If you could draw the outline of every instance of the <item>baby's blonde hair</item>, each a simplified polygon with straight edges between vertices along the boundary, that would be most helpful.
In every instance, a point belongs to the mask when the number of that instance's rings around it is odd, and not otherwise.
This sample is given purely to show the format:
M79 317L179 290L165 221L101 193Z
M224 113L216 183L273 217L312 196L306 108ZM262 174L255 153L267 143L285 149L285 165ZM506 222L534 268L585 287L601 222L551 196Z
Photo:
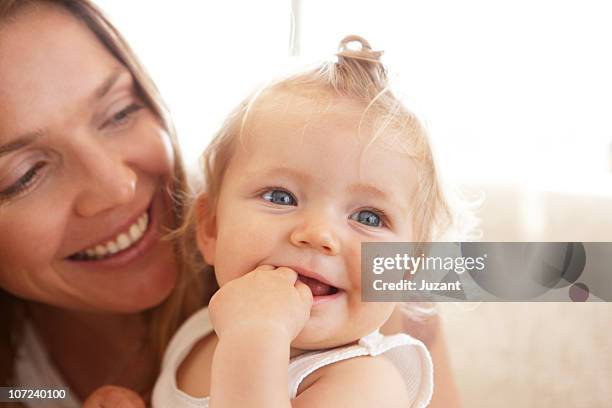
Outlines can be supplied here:
M368 42L362 37L352 35L346 37L340 42L336 61L326 62L308 70L273 81L241 102L228 117L200 158L204 173L204 184L202 192L207 196L207 208L200 208L200 219L212 220L215 215L223 178L236 148L240 147L249 115L254 105L273 92L288 92L315 98L322 96L331 99L338 98L353 100L362 104L363 108L359 129L366 119L370 125L367 129L374 129L372 136L365 149L377 139L394 148L399 148L413 159L416 165L418 181L416 198L413 211L410 215L413 219L413 241L426 242L438 239L452 223L452 215L439 182L432 151L426 132L414 114L409 111L390 89L387 71L380 59L382 52L373 50ZM193 206L181 231L193 231L197 224L197 209ZM197 252L194 242L189 238L184 241L185 248L184 253ZM192 261L203 262L202 257L194 257ZM195 270L203 269L194 264ZM208 273L214 273L209 265ZM415 313L421 315L431 313ZM353 43L359 47L353 48Z

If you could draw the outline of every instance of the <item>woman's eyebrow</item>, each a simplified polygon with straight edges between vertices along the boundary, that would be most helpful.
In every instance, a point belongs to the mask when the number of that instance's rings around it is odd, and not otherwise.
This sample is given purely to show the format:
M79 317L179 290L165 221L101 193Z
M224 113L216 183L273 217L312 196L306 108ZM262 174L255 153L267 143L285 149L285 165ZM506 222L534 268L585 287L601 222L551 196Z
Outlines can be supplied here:
M96 89L93 94L93 100L99 99L106 95L113 87L117 83L119 79L126 75L129 75L129 72L125 68L121 67L116 67L113 71Z
M33 143L41 137L45 133L42 131L33 131L20 136L9 142L3 145L0 145L0 157L12 152L23 148ZM103 97L110 91L119 80L128 75L130 75L128 71L123 67L116 67L111 73L94 91L91 98L94 101Z
M0 145L0 157L7 154L20 149L29 145L33 143L40 138L44 133L40 131L35 131L21 136L3 145Z

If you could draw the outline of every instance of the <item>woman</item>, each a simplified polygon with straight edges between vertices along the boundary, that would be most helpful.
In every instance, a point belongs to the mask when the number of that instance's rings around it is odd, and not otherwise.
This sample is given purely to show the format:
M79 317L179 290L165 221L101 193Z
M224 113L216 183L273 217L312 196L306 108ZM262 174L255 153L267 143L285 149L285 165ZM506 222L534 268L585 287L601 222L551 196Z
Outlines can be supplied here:
M0 4L0 232L0 272L2 328L0 351L0 384L50 384L61 375L76 397L83 399L103 383L120 384L146 395L152 386L165 342L185 315L203 304L206 298L183 265L171 242L159 239L164 229L179 226L183 215L183 195L178 193L186 190L185 176L173 131L158 93L130 50L114 30L87 1L32 2L3 0ZM43 374L32 368L42 362L18 358L17 351L34 356L42 343L51 361ZM182 290L190 292L181 306L174 304Z
M164 232L181 224L185 205L186 180L173 129L164 106L152 83L118 33L87 0L0 0L0 288L0 317L3 323L0 335L0 385L68 386L74 398L61 403L75 407L97 388L110 383L136 391L146 400L158 372L160 357L170 336L187 315L205 304L215 285L187 268L181 252L173 241L161 239ZM109 388L102 388L96 395L107 393ZM439 359L433 349L434 363Z

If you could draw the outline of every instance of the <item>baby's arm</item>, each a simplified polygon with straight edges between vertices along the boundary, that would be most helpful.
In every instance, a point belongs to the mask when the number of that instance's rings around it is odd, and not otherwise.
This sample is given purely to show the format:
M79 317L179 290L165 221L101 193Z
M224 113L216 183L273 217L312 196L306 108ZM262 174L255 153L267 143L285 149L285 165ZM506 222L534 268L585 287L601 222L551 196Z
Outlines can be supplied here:
M333 408L343 406L358 408L373 407L404 408L412 406L404 381L392 362L385 357L359 357L346 360L324 367L316 371L316 379L293 400L289 400L287 386L288 381L287 370L288 353L283 352L286 348L284 341L277 341L265 334L253 339L251 334L244 336L261 348L252 352L242 347L243 353L237 351L229 341L225 350L216 350L213 365L213 381L219 380L214 392L224 397L223 407L254 407ZM220 406L211 399L211 408Z
M289 268L275 268L271 266L262 266L247 274L224 285L211 300L209 307L211 319L219 340L213 358L211 373L210 408L238 407L287 408L292 407L288 395L288 367L290 351L290 344L303 328L308 320L312 303L312 295L309 288L297 279L297 274Z
M262 267L222 287L212 300L209 307L212 322L219 337L212 364L210 408L233 407L256 407L275 408L306 407L310 408L343 406L362 407L382 406L407 408L411 403L404 381L392 362L385 357L359 357L346 360L322 368L315 372L316 378L291 402L288 393L288 370L290 343L303 328L308 318L312 300L310 290L298 281L295 272L286 268Z
M287 408L291 407L287 387L288 381L289 341L284 333L279 333L272 330L249 330L244 332L236 331L235 335L224 340L220 340L213 359L210 408L229 407L246 407Z

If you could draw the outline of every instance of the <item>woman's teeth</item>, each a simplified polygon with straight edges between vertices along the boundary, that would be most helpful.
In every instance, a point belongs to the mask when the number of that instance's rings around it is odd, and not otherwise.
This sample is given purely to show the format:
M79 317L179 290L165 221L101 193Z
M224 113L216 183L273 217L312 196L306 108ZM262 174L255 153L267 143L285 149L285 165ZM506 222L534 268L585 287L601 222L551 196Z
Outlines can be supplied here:
M128 230L119 234L112 240L103 245L98 245L77 253L69 258L79 260L92 260L101 259L113 255L130 247L139 241L148 227L149 223L149 217L147 211L139 217L137 221L128 228Z

